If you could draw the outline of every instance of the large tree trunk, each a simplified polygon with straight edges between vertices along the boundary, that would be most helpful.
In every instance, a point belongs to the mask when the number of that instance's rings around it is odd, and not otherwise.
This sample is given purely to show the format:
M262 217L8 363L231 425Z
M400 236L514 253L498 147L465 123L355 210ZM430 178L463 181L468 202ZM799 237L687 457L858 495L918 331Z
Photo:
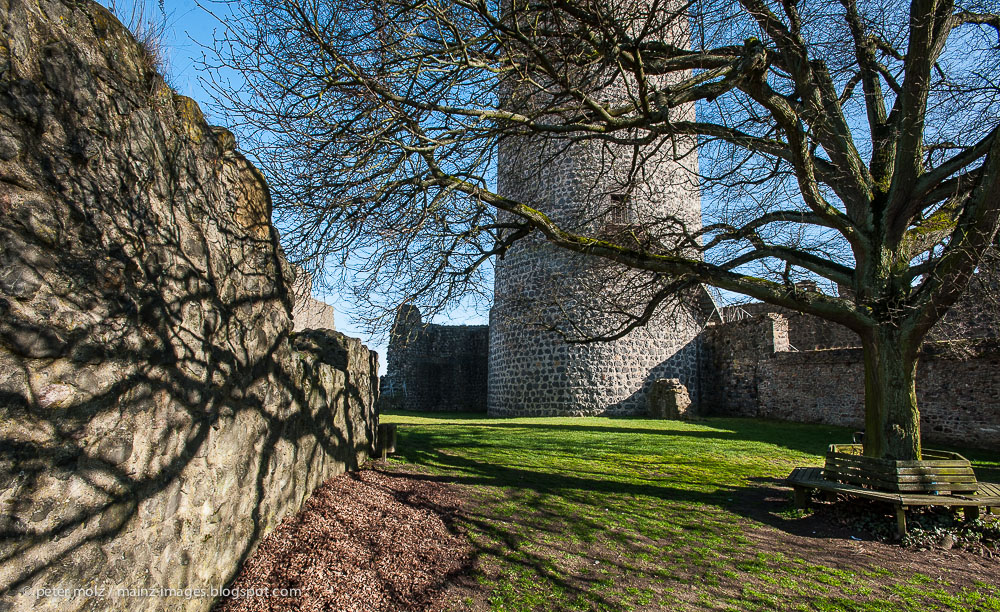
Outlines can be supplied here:
M897 328L889 326L879 326L863 336L863 348L865 371L865 393L866 427L864 442L864 454L869 457L908 460L921 459L920 427L915 388L915 377L917 362L917 348L911 345Z

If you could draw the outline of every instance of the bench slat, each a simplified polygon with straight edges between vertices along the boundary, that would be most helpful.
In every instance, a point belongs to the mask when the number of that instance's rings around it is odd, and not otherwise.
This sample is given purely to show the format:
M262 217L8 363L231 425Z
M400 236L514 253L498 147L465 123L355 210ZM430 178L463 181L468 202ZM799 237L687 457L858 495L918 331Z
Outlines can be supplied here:
M987 507L1000 506L1000 484L979 482L981 493L977 495L942 495L919 494L903 492L897 493L866 489L853 484L827 480L821 476L822 470L818 468L795 468L786 480L789 485L827 491L875 500L886 501L905 506L925 506L968 507L972 506Z

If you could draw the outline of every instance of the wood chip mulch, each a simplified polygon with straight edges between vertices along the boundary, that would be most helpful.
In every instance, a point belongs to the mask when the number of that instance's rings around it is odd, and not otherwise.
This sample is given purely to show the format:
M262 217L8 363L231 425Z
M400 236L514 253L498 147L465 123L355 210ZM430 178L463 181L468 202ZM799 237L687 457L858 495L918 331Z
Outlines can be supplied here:
M363 612L436 609L443 591L452 580L468 572L472 562L472 546L451 524L461 502L451 487L406 475L367 469L334 477L315 490L299 513L285 518L246 561L234 582L228 588L244 595L222 599L215 607L214 612L352 611ZM302 590L295 597L261 596L256 593L284 588Z

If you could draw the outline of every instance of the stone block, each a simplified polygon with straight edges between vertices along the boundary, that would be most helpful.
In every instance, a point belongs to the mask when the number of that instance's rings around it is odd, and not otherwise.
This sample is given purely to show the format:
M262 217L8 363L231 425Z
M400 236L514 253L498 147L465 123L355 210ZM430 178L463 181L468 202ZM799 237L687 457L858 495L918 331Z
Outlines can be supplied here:
M677 377L667 379L658 379L654 381L647 396L647 403L648 415L653 418L676 420L692 416L691 401L687 389Z

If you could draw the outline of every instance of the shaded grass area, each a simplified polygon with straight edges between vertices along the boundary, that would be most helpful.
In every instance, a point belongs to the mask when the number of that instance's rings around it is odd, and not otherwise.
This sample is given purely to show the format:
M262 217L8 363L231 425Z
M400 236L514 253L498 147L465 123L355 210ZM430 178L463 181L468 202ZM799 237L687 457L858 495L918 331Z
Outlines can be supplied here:
M797 465L820 465L828 443L850 440L850 430L834 427L740 419L712 419L694 422L599 418L489 419L481 416L404 414L383 415L383 422L400 423L397 457L390 464L402 470L402 463L421 465L419 477L463 484L469 498L462 523L480 555L473 583L454 603L459 609L520 610L1000 610L1000 582L995 562L981 579L952 574L950 567L886 569L876 555L858 555L848 563L826 552L784 545L769 524L794 531L798 516L773 517L760 507L761 490L770 490ZM1000 471L1000 456L980 451L966 451L983 479ZM873 542L891 553L896 547Z

